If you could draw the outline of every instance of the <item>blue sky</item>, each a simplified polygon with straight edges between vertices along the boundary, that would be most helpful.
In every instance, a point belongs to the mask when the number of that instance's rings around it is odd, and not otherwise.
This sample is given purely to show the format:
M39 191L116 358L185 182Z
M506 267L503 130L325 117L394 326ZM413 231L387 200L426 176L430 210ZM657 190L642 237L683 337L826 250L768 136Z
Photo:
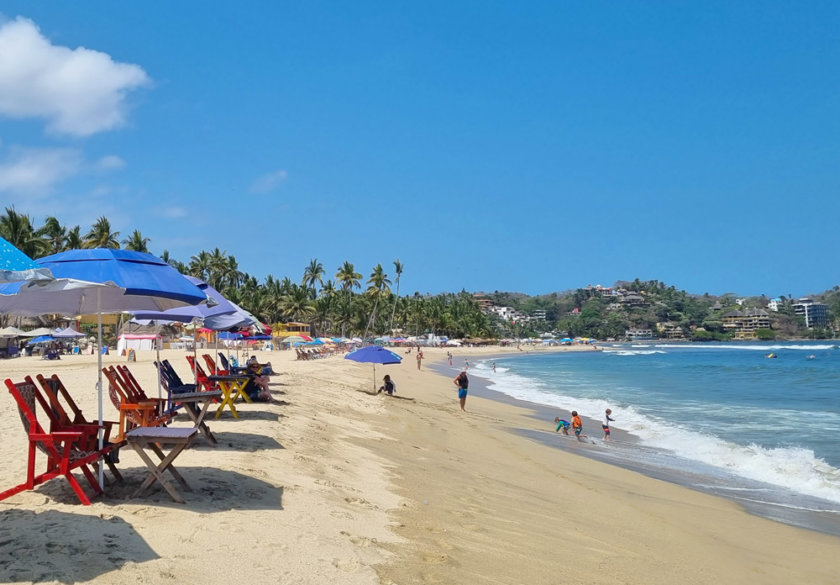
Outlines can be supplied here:
M41 221L50 214L85 231L96 218L105 214L124 238L138 228L158 255L165 249L183 262L202 249L226 249L251 275L299 278L311 258L320 259L330 277L346 259L366 276L377 262L392 272L394 258L405 264L401 292L504 290L538 294L625 279L658 279L692 292L801 295L830 288L840 281L833 255L840 246L840 74L840 4L833 2L587 2L261 2L235 6L229 3L3 2L0 29L0 201Z

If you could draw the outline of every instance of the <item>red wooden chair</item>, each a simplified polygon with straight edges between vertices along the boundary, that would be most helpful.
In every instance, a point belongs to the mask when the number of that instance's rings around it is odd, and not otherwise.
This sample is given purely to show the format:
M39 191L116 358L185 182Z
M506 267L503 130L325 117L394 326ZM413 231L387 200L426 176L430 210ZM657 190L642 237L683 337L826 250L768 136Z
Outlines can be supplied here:
M64 426L77 425L98 425L98 421L88 421L83 413L57 375L53 374L49 379L39 373L36 378L43 392L49 402L52 411L56 416L60 424ZM114 426L119 424L115 421L103 421L103 439L104 443L110 442L111 432Z
M92 429L81 425L61 426L47 401L40 393L37 386L30 380L16 384L6 378L5 384L17 403L20 417L29 440L27 470L27 478L24 483L0 493L0 501L22 491L34 489L34 487L56 477L62 476L67 480L82 504L89 505L90 500L79 482L73 474L74 469L81 471L96 496L102 491L90 466L96 464L101 457L105 460L117 480L123 479L107 455L120 447L111 443L100 450L89 450ZM36 456L38 449L47 456L46 472L35 475ZM38 406L50 420L51 431L46 431L37 418Z
M219 389L218 385L214 382L210 380L200 364L195 361L194 356L187 355L186 358L190 366L191 370L195 372L198 385L204 390L210 391Z
M221 375L219 376L228 375L230 372L226 369L218 368L215 363L215 362L209 354L203 354L203 358L208 367L208 369L212 375Z
M114 367L110 366L102 370L109 383L109 395L113 404L120 414L118 442L124 440L127 432L136 427L149 427L166 425L175 415L171 412L158 414L159 400L143 400L135 394L132 388L128 386Z

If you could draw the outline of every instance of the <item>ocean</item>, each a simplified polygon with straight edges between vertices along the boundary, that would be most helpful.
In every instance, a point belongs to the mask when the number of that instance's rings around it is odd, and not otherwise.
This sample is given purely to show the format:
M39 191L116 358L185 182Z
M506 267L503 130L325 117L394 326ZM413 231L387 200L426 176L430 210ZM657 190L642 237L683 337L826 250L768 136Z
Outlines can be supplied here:
M571 409L592 420L585 423L585 431L594 441L576 452L696 489L733 499L752 512L776 520L840 536L840 345L830 342L797 342L793 343L643 344L605 344L600 352L532 352L511 357L481 358L470 364L469 374L493 393L532 404L537 418L534 428L518 430L535 439L561 447L574 439L554 434L553 416L569 419ZM603 443L600 421L606 408L613 409L613 442Z

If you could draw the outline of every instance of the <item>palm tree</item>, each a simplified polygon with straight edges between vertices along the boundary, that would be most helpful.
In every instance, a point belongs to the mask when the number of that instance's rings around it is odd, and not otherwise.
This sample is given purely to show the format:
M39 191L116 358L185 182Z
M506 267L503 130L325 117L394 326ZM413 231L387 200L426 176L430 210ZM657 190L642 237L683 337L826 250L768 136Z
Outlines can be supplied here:
M48 246L47 253L52 254L59 253L65 249L67 237L67 231L65 227L61 225L58 219L54 216L50 216L45 219L45 224L37 231L37 235L45 239Z
M142 236L139 230L135 229L130 237L122 241L123 244L126 250L149 253L148 246L150 239Z
M359 287L362 275L356 272L353 264L346 260L338 270L335 276L336 280L341 286L341 288L344 292L344 302L341 303L340 308L342 312L338 320L341 324L342 328L342 337L345 333L345 326L351 322L353 317L352 304L352 289Z
M369 286L366 293L374 298L374 305L369 319L365 329L364 337L366 338L368 330L375 322L376 312L380 298L386 290L390 292L390 286L391 282L387 277L380 263L375 266L367 282Z
M393 322L399 296L399 292L400 278L404 270L404 265L397 259L393 262L394 264L395 272L396 276L395 280L396 288L396 293L393 306L392 311L391 317L389 321L389 332L393 333Z
M84 244L83 240L80 234L80 226L77 225L68 231L65 241L65 245L63 251L68 250L77 249L81 249Z
M86 234L83 245L87 248L106 248L119 249L120 245L119 240L119 232L111 232L111 227L110 222L106 217L102 216L93 225L90 231Z
M25 254L31 258L37 258L43 256L47 248L46 242L38 236L34 229L29 215L25 214L19 214L12 208L7 207L5 215L0 218L0 235Z
M192 256L188 267L190 275L208 282L210 266L210 257L208 253L202 250L199 254Z
M335 276L337 282L341 284L341 289L345 291L349 291L360 286L360 280L363 276L356 272L353 264L347 261L338 269L338 271Z
M324 266L316 259L312 259L304 271L302 281L302 285L310 289L312 294L313 299L317 296L316 285L323 285Z

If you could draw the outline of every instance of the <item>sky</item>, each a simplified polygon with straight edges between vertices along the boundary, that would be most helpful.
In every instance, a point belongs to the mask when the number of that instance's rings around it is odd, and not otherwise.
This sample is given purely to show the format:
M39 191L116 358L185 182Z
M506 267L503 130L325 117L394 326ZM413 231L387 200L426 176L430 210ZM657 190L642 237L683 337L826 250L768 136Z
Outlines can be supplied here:
M99 216L107 216L123 239L139 228L153 253L182 260L217 247L236 257L242 269L261 279L270 274L298 281L311 258L319 260L330 278L345 260L366 278L379 262L393 278L393 260L403 263L401 294L499 290L541 294L637 278L658 280L693 293L779 296L817 293L839 284L840 150L840 2L629 1L279 2L75 3L7 0L0 5L0 204L31 215L39 226L49 214L85 233Z

